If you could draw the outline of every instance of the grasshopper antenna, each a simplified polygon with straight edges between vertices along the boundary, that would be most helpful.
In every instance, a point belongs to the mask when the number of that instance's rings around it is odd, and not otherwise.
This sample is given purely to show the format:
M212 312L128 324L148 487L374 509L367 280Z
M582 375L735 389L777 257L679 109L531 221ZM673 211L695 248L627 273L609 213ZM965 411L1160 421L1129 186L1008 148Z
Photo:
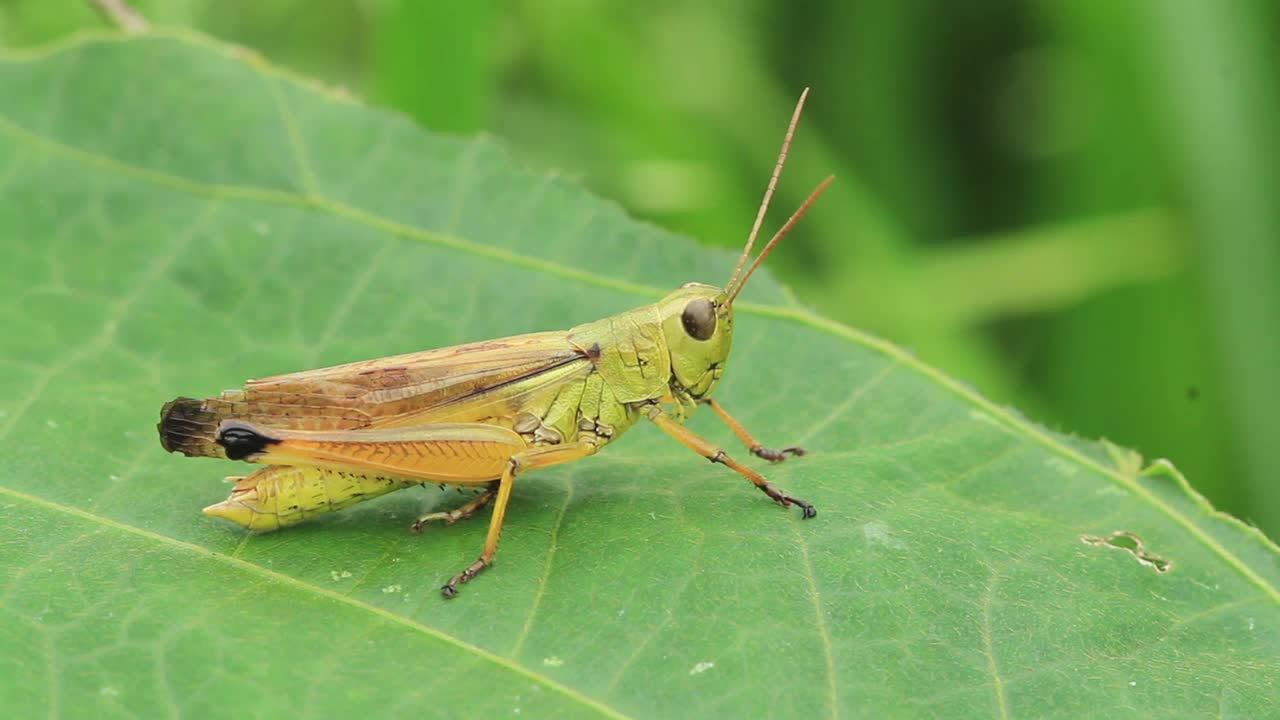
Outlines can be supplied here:
M735 295L734 285L747 261L761 227L774 191L784 166L792 139L800 118L803 107L809 91L807 86L802 92L794 109L775 167L768 184L746 243L739 260L726 286L726 290Z
M729 293L729 304L731 304L752 274L782 238L787 234L834 179L834 175L829 175L812 191L808 197L775 234L743 275L737 284Z

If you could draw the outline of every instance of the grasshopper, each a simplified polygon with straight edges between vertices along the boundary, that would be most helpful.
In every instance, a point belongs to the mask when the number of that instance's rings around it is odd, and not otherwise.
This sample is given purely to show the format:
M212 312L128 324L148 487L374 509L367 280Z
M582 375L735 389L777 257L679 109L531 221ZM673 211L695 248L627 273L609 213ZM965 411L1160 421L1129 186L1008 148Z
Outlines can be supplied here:
M163 448L190 456L220 457L267 465L246 476L227 478L235 483L229 498L203 510L255 531L270 531L405 487L429 483L479 487L482 491L460 507L421 515L410 528L416 532L435 520L451 525L492 504L492 514L481 556L441 587L447 598L492 564L515 480L528 471L591 456L643 418L713 463L726 464L783 507L798 506L806 519L817 515L813 505L784 492L682 423L700 405L708 405L756 456L775 462L805 452L800 448L767 449L710 394L722 376L733 336L733 302L755 270L831 182L826 177L747 266L807 96L807 88L795 106L777 161L739 261L724 288L689 282L655 303L563 331L540 332L251 380L243 387L204 400L181 397L163 405L158 429Z

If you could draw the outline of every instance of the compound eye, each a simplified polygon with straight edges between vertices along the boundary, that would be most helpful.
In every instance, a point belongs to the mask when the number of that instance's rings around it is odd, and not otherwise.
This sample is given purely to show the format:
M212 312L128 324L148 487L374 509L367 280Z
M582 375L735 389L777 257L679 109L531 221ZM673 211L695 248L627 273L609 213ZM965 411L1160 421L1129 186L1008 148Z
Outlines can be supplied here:
M685 331L689 336L697 340L702 341L710 339L715 332L717 321L715 308L712 302L705 298L695 298L689 302L682 314L682 324Z

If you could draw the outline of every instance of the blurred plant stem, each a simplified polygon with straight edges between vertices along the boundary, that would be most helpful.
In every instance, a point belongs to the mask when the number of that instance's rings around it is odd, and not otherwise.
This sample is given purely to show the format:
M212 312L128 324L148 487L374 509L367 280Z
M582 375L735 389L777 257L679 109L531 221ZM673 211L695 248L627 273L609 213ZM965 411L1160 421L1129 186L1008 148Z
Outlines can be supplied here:
M142 32L148 29L148 24L144 17L123 0L92 0L92 4L111 22L121 29L127 32Z
M1149 38L1148 69L1161 104L1172 157L1178 169L1179 188L1200 241L1197 254L1218 352L1230 421L1230 436L1245 474L1238 480L1248 493L1248 516L1272 530L1280 526L1280 495L1274 486L1280 455L1274 434L1280 429L1280 221L1280 140L1275 132L1280 115L1280 95L1275 70L1280 56L1274 45L1276 10L1257 3L1171 3L1149 0L1141 6Z
M1185 240L1167 211L1150 209L971 238L926 250L923 272L926 284L949 301L934 310L949 315L950 323L972 327L996 318L1022 317L1065 309L1112 289L1166 279L1181 271L1185 262Z

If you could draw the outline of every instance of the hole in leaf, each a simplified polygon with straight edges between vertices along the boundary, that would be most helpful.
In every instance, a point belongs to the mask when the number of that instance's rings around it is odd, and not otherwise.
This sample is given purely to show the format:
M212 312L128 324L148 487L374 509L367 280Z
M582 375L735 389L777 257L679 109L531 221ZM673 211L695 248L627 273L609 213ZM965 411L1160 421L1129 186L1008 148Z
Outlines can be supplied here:
M1172 561L1145 550L1143 541L1136 534L1126 531L1116 531L1107 536L1085 535L1080 536L1081 541L1090 545L1115 548L1129 552L1142 564L1149 567L1160 573L1164 573L1172 569L1173 565Z

